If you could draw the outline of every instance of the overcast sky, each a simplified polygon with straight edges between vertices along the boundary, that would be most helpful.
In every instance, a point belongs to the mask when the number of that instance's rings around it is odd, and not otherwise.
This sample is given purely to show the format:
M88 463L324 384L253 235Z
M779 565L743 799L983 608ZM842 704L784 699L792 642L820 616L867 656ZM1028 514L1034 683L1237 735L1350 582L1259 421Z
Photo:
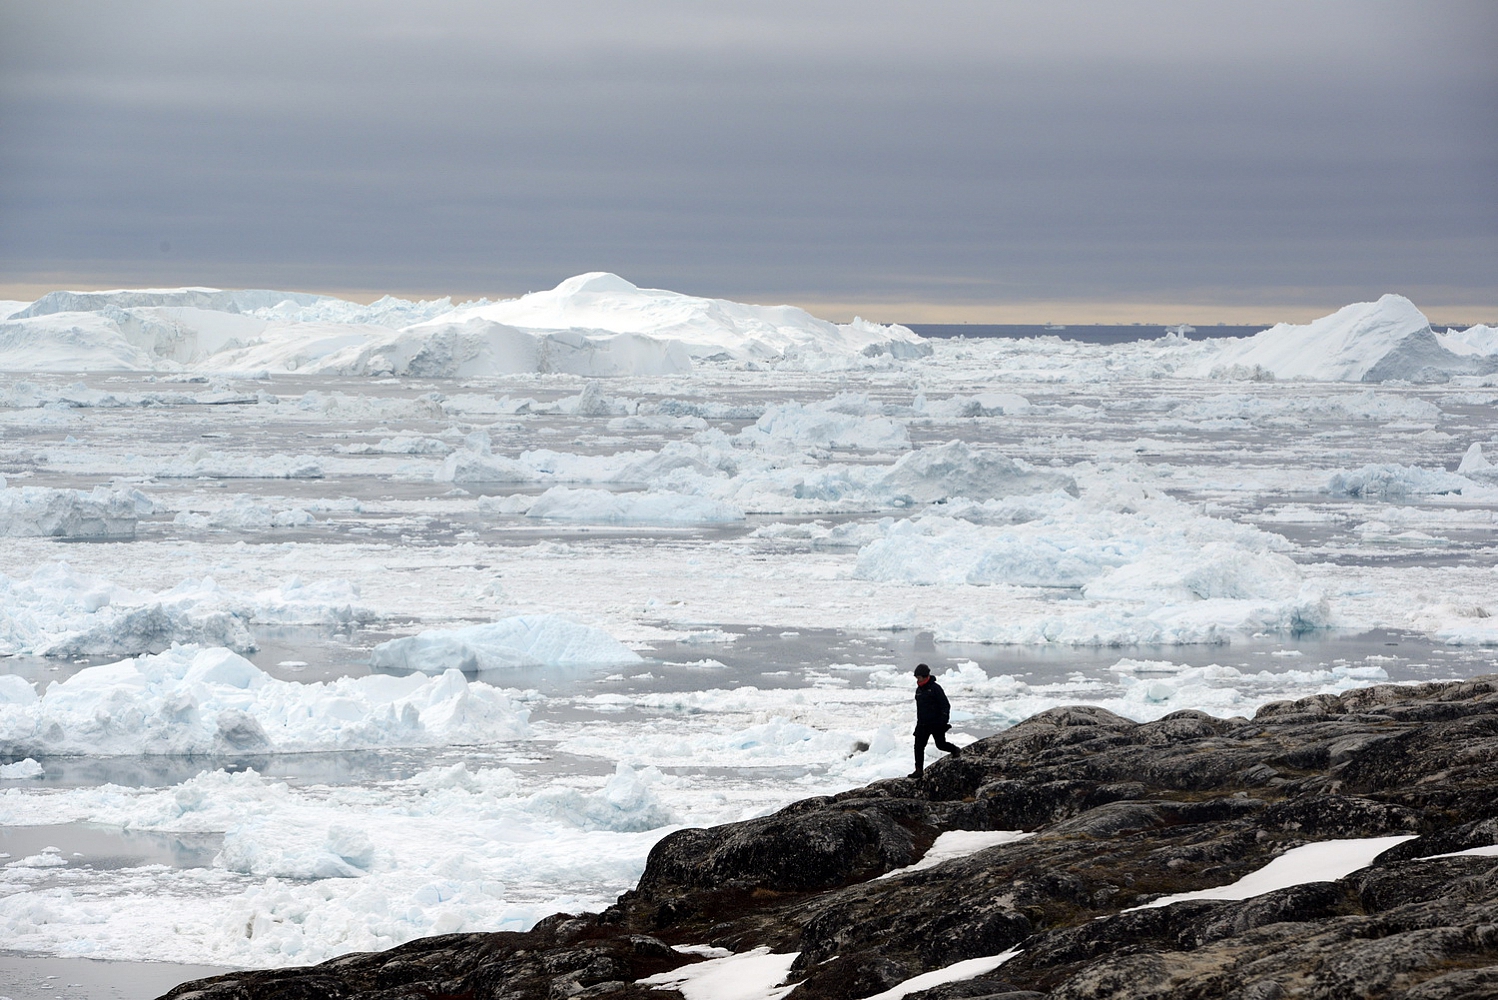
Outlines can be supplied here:
M887 319L1078 319L1111 311L1120 319L1281 319L1399 290L1437 318L1498 318L1498 3L1145 2L777 3L92 3L0 1L0 286L85 287L156 284L505 295L546 287L583 270L612 270L642 285L756 301L790 301Z

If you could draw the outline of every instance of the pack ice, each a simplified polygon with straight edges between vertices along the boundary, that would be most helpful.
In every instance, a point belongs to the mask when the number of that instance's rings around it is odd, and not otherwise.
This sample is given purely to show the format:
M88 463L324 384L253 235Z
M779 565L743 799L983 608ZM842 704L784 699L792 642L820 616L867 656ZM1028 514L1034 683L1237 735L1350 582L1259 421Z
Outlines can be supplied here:
M470 672L518 667L545 666L584 666L640 663L642 658L604 631L557 615L525 615L506 618L490 623L449 630L428 630L414 636L391 640L374 647L370 660L372 669L396 669L440 673L452 669Z
M89 492L41 487L6 488L0 479L0 534L15 537L54 537L72 539L129 539L135 536L138 519L155 511L154 502L139 490L113 490L100 486Z
M86 753L96 755L274 752L477 743L526 737L528 713L495 688L467 680L455 669L435 677L378 675L307 684L276 680L236 653L220 647L177 646L165 652L85 669L39 693L29 681L13 675L0 675L0 755L15 757Z
M524 372L553 372L592 376L684 374L696 359L784 364L816 370L855 367L872 358L908 358L928 355L931 348L907 328L856 320L839 326L791 306L757 306L638 287L615 275L596 272L569 278L553 289L495 303L409 302L388 297L366 307L329 297L258 290L228 291L204 288L51 293L0 322L0 370L49 371L173 370L185 366L224 371L285 371L431 377L466 377Z
M1406 297L1388 293L1374 303L1354 303L1304 326L1282 323L1249 338L1229 342L1191 374L1238 377L1267 373L1270 377L1339 381L1379 382L1397 380L1416 382L1444 382L1454 375L1486 374L1498 370L1498 338L1483 335L1484 327L1461 333L1436 334L1424 314Z

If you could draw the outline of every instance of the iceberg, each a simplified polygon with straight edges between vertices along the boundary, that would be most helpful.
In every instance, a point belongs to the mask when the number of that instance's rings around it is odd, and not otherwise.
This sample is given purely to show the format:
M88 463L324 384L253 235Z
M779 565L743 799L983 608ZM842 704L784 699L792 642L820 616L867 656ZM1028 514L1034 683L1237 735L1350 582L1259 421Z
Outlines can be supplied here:
M1498 370L1498 355L1483 349L1489 340L1475 333L1470 342L1449 334L1437 337L1425 316L1404 296L1385 294L1377 302L1352 304L1306 325L1280 324L1251 337L1227 343L1193 374L1230 375L1239 371L1264 371L1276 378L1355 382L1410 381L1417 382L1443 382L1458 374L1484 374Z
M649 336L681 345L688 356L700 360L777 360L804 354L921 357L931 354L931 347L906 327L877 325L858 319L847 325L832 324L793 306L758 306L639 287L612 273L592 272L567 279L552 289L489 305L456 311L444 322L456 325L477 320L533 330L556 331L605 331L614 335Z
M405 670L436 674L452 670L471 672L521 667L586 666L641 663L643 658L604 631L554 614L514 616L490 623L447 630L431 630L379 644L370 655L370 667L376 670Z

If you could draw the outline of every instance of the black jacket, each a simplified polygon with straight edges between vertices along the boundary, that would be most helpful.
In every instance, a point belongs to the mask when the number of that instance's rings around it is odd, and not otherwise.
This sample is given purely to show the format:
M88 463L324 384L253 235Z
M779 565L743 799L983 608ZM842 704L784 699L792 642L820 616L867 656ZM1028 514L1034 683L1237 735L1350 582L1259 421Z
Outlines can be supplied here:
M939 684L934 677L925 684L917 686L914 697L916 705L917 728L939 733L949 728L950 702Z

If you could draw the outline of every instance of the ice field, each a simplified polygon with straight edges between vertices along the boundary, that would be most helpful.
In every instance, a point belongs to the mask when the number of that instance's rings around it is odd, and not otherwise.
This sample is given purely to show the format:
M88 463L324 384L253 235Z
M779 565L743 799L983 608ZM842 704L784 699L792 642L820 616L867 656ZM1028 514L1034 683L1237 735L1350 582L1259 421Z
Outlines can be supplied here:
M1268 701L1366 685L1486 674L1498 639L1498 331L1433 331L1412 303L1394 296L1244 340L1155 339L1110 346L1048 340L921 340L908 330L640 289L610 275L582 275L550 291L502 303L355 303L275 292L165 291L60 294L0 311L0 678L0 942L18 954L262 967L309 963L451 930L522 929L551 911L603 907L637 879L651 845L675 828L733 820L910 770L910 667L929 661L953 700L960 744L1055 705L1087 701L1142 721L1182 709L1246 715Z

